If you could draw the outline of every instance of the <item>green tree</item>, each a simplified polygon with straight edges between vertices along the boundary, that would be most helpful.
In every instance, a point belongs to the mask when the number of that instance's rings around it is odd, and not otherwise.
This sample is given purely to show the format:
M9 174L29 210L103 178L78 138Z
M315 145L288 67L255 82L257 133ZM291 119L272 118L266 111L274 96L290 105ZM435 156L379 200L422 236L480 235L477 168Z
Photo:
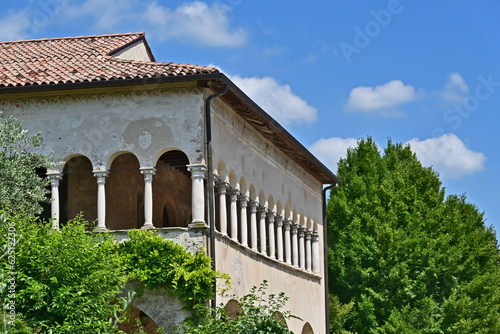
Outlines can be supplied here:
M438 176L431 168L423 167L409 147L389 141L382 155L372 139L360 140L357 147L349 150L345 159L341 159L338 165L338 174L342 182L338 187L332 189L328 207L330 293L338 296L341 304L355 303L348 315L344 329L359 333L500 333L500 315L499 311L500 287L499 253L493 229L485 227L483 215L475 206L467 202L464 196L450 196L445 199L445 193Z
M14 265L6 255L0 259L0 269L15 282L15 297L3 302L15 302L16 315L23 317L27 324L39 333L106 333L113 329L109 319L114 317L117 312L123 311L121 303L112 303L123 288L128 276L122 268L124 260L117 250L117 243L107 234L91 234L86 232L87 224L78 217L59 230L52 230L50 224L41 222L32 216L4 215L5 218L0 226L2 236L6 236L15 231L16 246L9 245L10 238L0 238L0 246L4 249L6 244L14 251L15 261Z
M253 287L248 294L240 298L233 296L230 297L237 300L241 309L235 318L228 315L225 306L221 305L216 308L214 314L212 309L200 304L196 306L197 313L196 317L186 319L183 325L171 333L200 334L214 333L223 334L286 334L291 333L282 322L282 318L277 314L281 314L284 319L297 318L287 311L282 310L289 298L282 293L265 295L268 286L266 280L258 287Z
M48 191L44 188L48 185L48 180L39 177L35 172L35 167L47 167L47 159L44 155L33 152L33 149L41 146L41 140L39 134L33 136L29 136L27 130L22 129L22 123L11 117L0 119L0 210L8 208L13 212L24 212L28 214L39 214L42 209L39 203L47 201L46 195Z

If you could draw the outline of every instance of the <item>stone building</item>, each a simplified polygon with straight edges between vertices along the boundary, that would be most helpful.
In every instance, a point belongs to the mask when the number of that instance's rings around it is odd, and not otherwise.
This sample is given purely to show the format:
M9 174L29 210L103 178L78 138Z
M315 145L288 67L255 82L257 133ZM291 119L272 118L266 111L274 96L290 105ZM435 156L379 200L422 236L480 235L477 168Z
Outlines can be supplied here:
M0 43L0 108L4 116L13 115L32 133L41 132L43 146L39 151L51 156L55 166L42 172L51 180L52 201L48 210L55 229L81 211L88 221L97 221L97 230L114 232L118 240L126 238L126 229L156 229L166 238L174 239L192 251L207 250L214 259L216 269L232 276L235 295L243 295L266 279L269 283L269 293L285 292L290 298L287 308L303 320L290 319L287 326L296 333L326 333L325 227L323 223L323 186L337 184L338 179L294 138L222 73L213 68L183 64L156 62L143 33L5 42ZM179 305L151 291L150 300L138 301L135 306L161 327L182 320L182 311L175 320L172 309ZM232 302L219 297L217 302Z

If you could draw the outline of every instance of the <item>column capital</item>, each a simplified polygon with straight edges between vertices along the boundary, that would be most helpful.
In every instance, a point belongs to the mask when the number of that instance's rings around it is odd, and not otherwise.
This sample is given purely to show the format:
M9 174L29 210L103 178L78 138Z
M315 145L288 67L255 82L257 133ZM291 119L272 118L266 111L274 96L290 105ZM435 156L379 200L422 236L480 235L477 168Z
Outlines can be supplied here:
M221 194L226 194L226 191L229 186L229 184L227 182L223 181L217 181L215 182L217 189L218 187L218 193Z
M306 228L303 227L299 227L298 230L299 233L299 237L304 237L306 229Z
M205 164L192 164L186 166L189 172L190 171L191 173L193 178L196 177L205 177L205 173L207 170L207 168Z
M155 175L156 169L155 167L140 167L139 169L141 174L145 175Z
M63 173L56 171L50 171L46 173L47 178L50 180L52 185L58 185L63 176Z
M266 215L270 222L274 222L275 218L275 215L273 211L267 211Z
M315 242L319 242L319 235L317 231L314 231L312 234L312 241Z
M293 234L297 234L298 232L298 224L293 224L292 222L291 227L291 229Z
M241 207L247 207L248 202L248 198L244 195L239 195L237 198L240 203Z
M287 219L283 219L283 223L285 230L289 230L287 231L291 230L291 225L292 225L291 221Z
M257 212L257 207L258 203L252 200L248 200L247 203L248 208L249 206L250 212L255 213Z
M109 176L109 171L105 170L104 170L96 169L98 170L93 170L93 173L94 177L100 178L104 178ZM98 181L99 183L99 180Z
M283 226L283 220L282 216L277 215L276 217L275 215L275 221L277 226L279 227Z
M308 230L305 231L305 236L306 240L311 240L312 236L312 232Z
M234 188L228 188L226 191L226 192L230 197L230 199L236 201L238 199L239 191L238 189Z

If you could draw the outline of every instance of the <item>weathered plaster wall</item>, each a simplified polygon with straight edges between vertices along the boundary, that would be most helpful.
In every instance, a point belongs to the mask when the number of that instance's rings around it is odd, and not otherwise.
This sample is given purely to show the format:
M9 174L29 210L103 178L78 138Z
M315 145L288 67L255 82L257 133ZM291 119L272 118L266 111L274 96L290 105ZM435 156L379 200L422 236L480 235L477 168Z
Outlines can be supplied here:
M7 100L0 100L0 108L6 116L11 114L24 122L24 127L32 133L42 132L43 144L42 152L48 154L54 153L55 162L66 161L74 155L83 155L89 158L93 166L110 166L114 158L121 152L130 152L137 156L141 166L154 166L159 156L169 149L176 148L186 153L191 164L203 162L203 96L198 89L161 90L145 91L139 87L133 90L114 93L98 94L61 95L48 97Z
M323 279L316 275L310 274L283 264L245 248L231 240L218 234L216 241L216 269L231 275L235 290L228 292L241 296L247 294L253 286L259 286L264 280L268 281L269 288L266 293L268 295L272 293L276 294L283 292L290 298L284 310L291 310L294 315L304 320L288 319L287 326L295 333L301 333L303 327L306 322L310 322L315 334L324 333L325 325L325 300L323 286ZM227 303L229 298L218 298L217 303Z
M218 168L222 161L225 166L225 170L216 170L217 173L228 181L231 181L230 172L234 171L235 181L232 186L264 205L268 206L269 196L272 195L275 207L280 200L283 211L288 203L291 212L295 207L298 215L302 210L304 215L319 223L321 219L321 198L322 184L307 173L289 158L273 147L271 143L266 140L232 111L218 102L213 108L213 138L214 166ZM290 212L276 212L288 218ZM262 190L264 198L258 197ZM243 177L246 184L240 184ZM252 185L255 189L255 194L252 194ZM276 211L276 207L269 209Z

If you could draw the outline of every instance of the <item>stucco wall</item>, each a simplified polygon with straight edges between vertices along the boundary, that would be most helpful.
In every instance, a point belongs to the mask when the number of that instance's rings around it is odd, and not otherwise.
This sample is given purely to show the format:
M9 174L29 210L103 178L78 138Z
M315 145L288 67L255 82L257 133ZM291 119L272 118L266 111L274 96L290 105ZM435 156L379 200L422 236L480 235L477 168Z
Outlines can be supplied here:
M20 99L8 99L0 100L0 109L6 115L13 115L24 122L24 127L32 134L41 132L43 143L42 152L49 155L54 153L53 159L57 162L66 161L76 154L87 156L95 167L103 165L109 168L114 157L121 152L130 152L137 156L141 166L154 166L160 155L169 149L176 148L186 153L191 164L203 162L203 96L199 90L195 89L154 90L146 91L139 87L133 90L95 94L87 93Z
M231 275L234 289L228 292L240 296L247 294L253 286L259 286L264 280L268 281L269 288L266 292L267 296L272 293L276 294L283 292L290 298L284 310L291 310L293 314L303 320L290 319L286 322L290 330L300 334L305 323L309 321L315 334L325 333L325 307L324 300L323 279L317 275L310 274L283 264L241 246L230 239L218 234L216 241L216 269ZM218 297L217 303L227 303L230 299Z

